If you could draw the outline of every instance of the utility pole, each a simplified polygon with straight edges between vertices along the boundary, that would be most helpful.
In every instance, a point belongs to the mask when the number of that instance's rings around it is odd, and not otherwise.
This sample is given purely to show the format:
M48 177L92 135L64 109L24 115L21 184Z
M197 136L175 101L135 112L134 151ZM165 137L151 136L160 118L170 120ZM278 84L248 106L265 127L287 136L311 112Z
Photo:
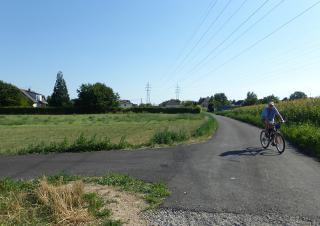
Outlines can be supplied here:
M146 89L147 96L146 100L146 104L150 104L151 103L150 99L151 89L150 83L148 82L145 89Z
M179 100L180 92L181 91L179 85L177 84L175 92L176 96L176 100Z

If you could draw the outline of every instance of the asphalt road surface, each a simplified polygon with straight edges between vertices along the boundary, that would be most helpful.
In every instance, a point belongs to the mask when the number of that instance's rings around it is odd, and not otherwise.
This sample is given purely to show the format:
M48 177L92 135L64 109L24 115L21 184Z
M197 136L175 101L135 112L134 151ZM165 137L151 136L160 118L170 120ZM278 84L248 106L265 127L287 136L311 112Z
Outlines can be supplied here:
M16 178L31 178L46 174L53 174L63 171L74 174L85 175L103 175L109 172L123 173L149 181L162 181L168 184L172 194L164 203L163 208L182 211L199 211L211 213L229 213L258 215L275 214L305 217L316 220L320 219L320 162L297 152L294 148L289 147L281 156L273 149L262 150L259 141L259 129L244 123L220 116L216 116L219 123L219 129L212 139L202 144L186 145L171 148L128 151L111 151L38 155L14 156L0 157L0 177L9 176Z

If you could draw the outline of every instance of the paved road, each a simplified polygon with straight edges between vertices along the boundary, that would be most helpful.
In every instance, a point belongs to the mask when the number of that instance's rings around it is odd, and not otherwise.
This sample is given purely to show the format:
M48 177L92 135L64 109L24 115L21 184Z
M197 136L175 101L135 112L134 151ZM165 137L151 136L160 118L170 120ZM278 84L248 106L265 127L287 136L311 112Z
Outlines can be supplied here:
M294 148L289 148L284 154L280 155L274 150L261 150L259 142L259 130L255 127L227 118L216 116L219 123L219 128L213 139L203 144L189 145L163 149L152 150L118 151L78 153L0 157L0 176L11 176L15 178L30 178L45 174L52 174L63 171L83 175L102 175L108 172L114 172L125 173L143 179L151 181L165 181L168 185L173 194L164 202L164 207L182 210L188 210L205 211L219 213L232 213L262 215L269 213L275 213L293 216L303 216L318 220L320 216L320 163L295 151Z

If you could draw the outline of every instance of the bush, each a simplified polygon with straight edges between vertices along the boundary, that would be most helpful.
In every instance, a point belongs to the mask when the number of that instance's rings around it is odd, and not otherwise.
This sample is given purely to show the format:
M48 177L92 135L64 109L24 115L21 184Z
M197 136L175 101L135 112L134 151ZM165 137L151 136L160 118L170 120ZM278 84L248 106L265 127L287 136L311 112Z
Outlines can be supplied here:
M179 142L187 140L189 137L186 132L181 130L179 132L169 131L167 128L166 130L155 133L151 141L154 144L172 144L176 142Z
M137 108L139 107L134 108L124 109L116 108L108 110L103 110L98 108L80 107L48 107L44 108L22 107L5 107L0 109L0 115L7 114L7 115L12 114L10 115L27 114L59 115L70 114L82 114L117 113L125 113L129 112L138 113L164 113L171 114L188 113L197 114L201 112L201 108L197 107L193 108L169 108L151 107Z
M197 106L197 107L192 108L188 107L178 108L172 108L154 107L137 107L128 109L124 109L123 112L127 112L142 113L144 112L149 113L163 113L172 114L187 113L191 113L196 114L201 113L201 108Z

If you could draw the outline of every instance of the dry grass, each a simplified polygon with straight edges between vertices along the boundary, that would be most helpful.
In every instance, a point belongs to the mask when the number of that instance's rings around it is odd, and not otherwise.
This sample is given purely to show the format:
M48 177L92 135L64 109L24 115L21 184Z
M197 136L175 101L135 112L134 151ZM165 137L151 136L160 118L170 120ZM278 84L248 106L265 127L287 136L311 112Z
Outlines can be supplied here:
M35 193L41 203L49 209L52 214L54 220L57 224L69 225L73 225L91 222L95 219L90 214L85 206L85 202L83 198L84 192L84 183L81 181L76 181L72 183L64 185L55 186L48 183L46 179L42 179L39 186L36 190Z
M62 175L56 175L28 181L6 178L0 179L0 225L68 225L103 225L107 226L134 225L148 225L142 214L144 210L157 207L170 193L165 185L160 183L149 183L124 175L109 174L102 177L86 177Z
M114 187L103 185L89 184L85 186L85 192L93 192L99 194L104 200L107 204L107 207L111 210L112 214L111 218L116 221L120 221L123 222L123 225L140 226L147 225L146 221L142 215L143 210L145 210L148 206L144 200L142 195L135 194L130 192L120 191Z

